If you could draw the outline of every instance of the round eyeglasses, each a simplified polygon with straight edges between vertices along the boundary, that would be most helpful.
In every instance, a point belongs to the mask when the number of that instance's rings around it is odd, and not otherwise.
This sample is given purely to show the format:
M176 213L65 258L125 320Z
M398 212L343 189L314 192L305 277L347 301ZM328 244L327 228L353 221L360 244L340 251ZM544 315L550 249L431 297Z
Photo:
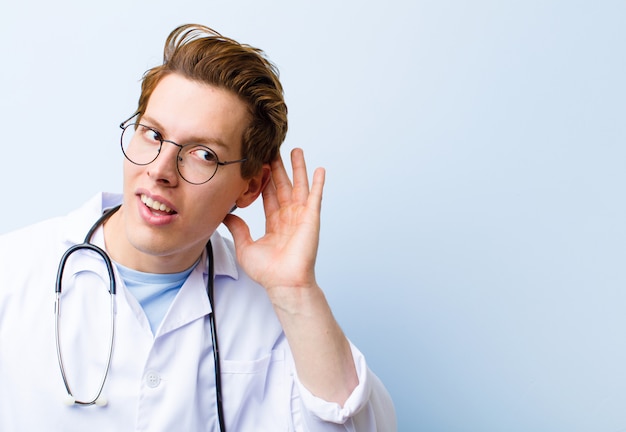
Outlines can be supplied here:
M137 165L147 165L156 160L159 155L164 142L169 143L179 148L176 160L178 173L187 182L197 185L205 183L212 179L216 173L219 166L245 162L247 158L231 161L220 161L216 153L207 146L193 143L181 145L173 141L164 139L161 133L155 128L138 123L128 123L140 114L137 113L119 125L122 130L121 141L121 148L126 158L131 162Z

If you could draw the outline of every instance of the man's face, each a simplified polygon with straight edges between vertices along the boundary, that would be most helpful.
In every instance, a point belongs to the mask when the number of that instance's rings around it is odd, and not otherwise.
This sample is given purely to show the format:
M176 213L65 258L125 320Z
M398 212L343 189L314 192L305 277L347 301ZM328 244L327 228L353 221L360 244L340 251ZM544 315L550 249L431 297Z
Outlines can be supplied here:
M241 177L239 164L219 166L215 176L206 183L198 185L190 184L180 177L176 163L179 147L165 141L156 160L143 167L124 160L124 200L121 215L124 232L121 240L110 239L118 245L115 258L123 264L139 270L157 272L180 271L189 266L198 258L208 239L235 203L241 207L249 205L258 195L260 187L256 179L245 179ZM162 79L153 91L140 122L160 132L163 138L182 145L193 143L203 144L215 151L221 161L241 160L241 139L250 119L246 106L233 92L189 80L175 73Z

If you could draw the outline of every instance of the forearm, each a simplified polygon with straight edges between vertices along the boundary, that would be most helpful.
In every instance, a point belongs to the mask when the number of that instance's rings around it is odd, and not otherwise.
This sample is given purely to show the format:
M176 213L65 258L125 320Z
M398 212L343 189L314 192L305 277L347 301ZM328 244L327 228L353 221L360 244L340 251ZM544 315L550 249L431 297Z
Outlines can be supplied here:
M335 402L342 406L359 383L349 342L333 316L322 290L317 286L304 288L295 288L291 287L274 289L271 296L273 304L290 346L300 382L314 395L329 402Z

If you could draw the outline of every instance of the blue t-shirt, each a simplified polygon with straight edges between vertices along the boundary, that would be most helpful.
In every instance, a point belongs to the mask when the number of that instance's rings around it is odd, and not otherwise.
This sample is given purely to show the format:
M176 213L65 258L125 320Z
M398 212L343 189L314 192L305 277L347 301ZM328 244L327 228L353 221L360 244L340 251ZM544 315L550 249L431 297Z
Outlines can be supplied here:
M138 301L142 307L148 319L153 334L155 334L166 313L175 297L178 292L199 261L197 261L193 266L183 272L170 274L157 274L141 272L125 267L116 262L115 264L120 275L126 286Z

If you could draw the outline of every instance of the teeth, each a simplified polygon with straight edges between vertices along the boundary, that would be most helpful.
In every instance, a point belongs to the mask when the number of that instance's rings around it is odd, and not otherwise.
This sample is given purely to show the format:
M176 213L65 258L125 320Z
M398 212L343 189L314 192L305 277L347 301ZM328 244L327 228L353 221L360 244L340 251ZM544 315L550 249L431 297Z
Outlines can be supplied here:
M172 210L164 204L152 199L152 198L146 196L146 195L142 194L141 196L141 200L146 206L151 208L155 210L163 211L169 213L173 212L172 211Z

